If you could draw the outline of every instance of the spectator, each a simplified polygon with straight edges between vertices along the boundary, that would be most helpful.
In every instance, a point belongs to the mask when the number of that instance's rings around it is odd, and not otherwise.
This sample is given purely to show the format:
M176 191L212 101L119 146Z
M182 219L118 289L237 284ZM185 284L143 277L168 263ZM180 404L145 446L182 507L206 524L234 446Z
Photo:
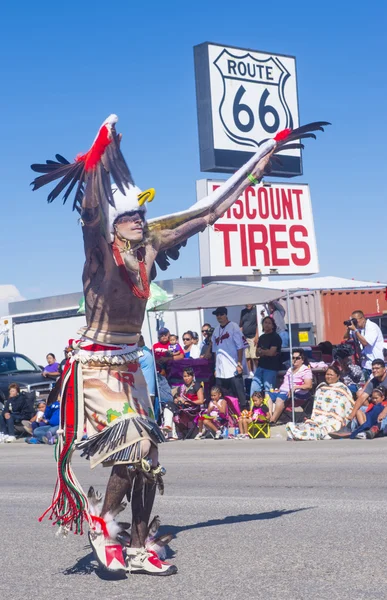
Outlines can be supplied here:
M171 353L170 348L170 331L166 328L161 328L158 333L159 342L153 345L153 350L155 358L156 363L157 371L164 369L167 363L172 360L179 360L184 358L184 353L180 345L178 343L176 352Z
M140 366L141 368L147 385L148 391L152 401L152 405L154 406L156 393L156 377L154 361L152 353L150 349L146 347L144 339L142 335L140 335L138 343L138 347L142 350L143 354L139 359Z
M361 363L367 381L372 373L372 362L376 359L384 359L383 351L384 343L383 335L378 325L365 317L363 311L357 310L352 313L351 324L344 335L344 339L354 339L356 343L360 343L362 348Z
M197 332L195 331L192 332L193 342L195 346L199 346L199 336ZM200 353L200 348L199 351Z
M302 423L287 423L286 427L288 438L292 440L311 441L330 439L330 434L339 431L345 426L354 401L351 393L347 386L339 380L340 376L340 371L336 366L332 365L327 369L325 376L326 381L320 384L316 390L314 404L311 418Z
M200 382L196 381L194 371L190 366L183 370L183 376L184 384L180 386L174 397L173 402L166 403L164 410L164 430L166 434L172 433L171 440L179 439L184 429L188 429L193 420L195 414L199 412L199 406L203 405L205 400L204 395L203 388Z
M39 402L36 413L30 420L22 420L22 424L25 430L29 435L33 435L33 430L40 426L42 424L44 424L43 420L46 407L46 402Z
M352 360L352 348L347 344L342 344L338 346L334 352L335 361L338 365L341 372L340 379L351 391L355 395L358 391L360 386L365 382L363 370L359 365L355 365Z
M256 353L258 357L258 367L255 372L251 387L251 396L254 391L268 392L276 387L277 374L280 369L281 365L280 355L281 351L282 341L280 337L276 332L276 325L272 317L265 317L262 321L263 333L258 340L258 344Z
M216 352L216 362L215 369L216 383L224 392L228 392L232 396L238 398L241 409L246 403L246 396L242 377L243 371L242 363L245 345L242 333L236 323L229 321L227 307L219 307L212 313L217 317L218 325L214 330L212 337L212 352Z
M201 331L203 339L200 345L200 356L202 357L211 358L211 348L212 334L214 329L209 323L205 323L202 328Z
M260 392L255 392L252 396L252 406L250 411L244 410L241 414L238 420L240 433L237 438L249 438L248 431L248 427L252 422L259 423L264 423L268 421L268 407L264 405L264 395Z
M170 334L169 339L169 350L172 354L173 355L177 355L181 353L182 349L179 343L178 335L174 334Z
M370 403L365 412L359 410L356 416L357 421L359 426L348 436L352 439L356 438L359 439L373 439L380 431L381 423L384 419L383 412L386 411L387 403L386 399L387 389L382 386L373 389Z
M255 371L257 366L256 353L256 347L258 339L257 313L256 306L251 304L247 304L241 312L239 326L248 344L248 346L245 351L246 361L250 376L253 377Z
M190 358L195 359L200 357L200 350L198 346L194 344L193 333L190 329L183 334L184 352L184 358Z
M41 420L46 424L40 426L34 430L32 438L26 438L26 443L33 444L47 443L50 444L54 443L56 433L59 428L60 416L60 401L56 401L46 407L43 419Z
M273 319L276 325L276 331L281 338L282 342L282 348L289 348L289 335L285 321L285 317L286 313L285 309L279 301L271 301L268 305L268 313Z
M285 375L284 380L278 392L269 392L270 399L269 406L270 422L275 424L285 408L285 401L292 398L292 379L293 381L294 400L305 404L310 399L313 382L313 375L307 357L302 349L294 349L292 355L292 365L287 371ZM275 404L275 408L273 411L273 401Z
M60 366L58 362L57 362L54 354L50 353L46 356L47 364L42 373L43 377L45 377L51 379L55 379L60 376Z
M0 432L2 435L4 442L9 443L16 441L15 430L15 425L20 424L21 426L23 420L29 420L32 415L31 404L28 400L26 394L20 392L19 384L11 383L8 388L9 394L2 411L0 415Z
M368 400L372 393L373 389L381 386L387 388L387 371L383 359L376 359L372 361L371 369L373 377L369 380L364 388L357 393L357 398L353 408L349 416L349 420L354 420L359 410L365 411L368 404Z
M217 386L211 387L211 398L207 410L201 413L198 420L199 432L195 439L201 439L205 437L207 428L215 434L215 439L222 439L222 427L228 423L228 409L226 400L222 396L222 390Z

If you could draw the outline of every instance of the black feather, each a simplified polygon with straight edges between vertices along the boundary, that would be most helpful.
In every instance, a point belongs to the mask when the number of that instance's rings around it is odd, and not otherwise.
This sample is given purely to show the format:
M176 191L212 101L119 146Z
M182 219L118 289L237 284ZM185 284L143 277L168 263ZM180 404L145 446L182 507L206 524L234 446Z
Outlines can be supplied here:
M277 151L279 152L281 152L284 150L301 149L304 149L304 144L300 143L289 143L291 144L286 144L280 147L281 148ZM273 153L276 154L276 153L277 152Z
M81 172L83 168L82 163L75 163L74 165L70 165L68 172L55 187L50 193L47 200L50 203L54 201L66 187L70 184L73 186L73 181L78 181L78 176Z
M166 271L171 263L169 259L173 260L177 260L180 255L180 249L186 246L188 240L185 240L167 249L158 252L155 261L157 265L162 271ZM151 272L151 280L153 281L157 276L157 272L156 265L153 264Z
M58 162L62 164L70 164L68 160L63 157L62 155L58 154L55 155L55 156Z
M63 202L65 203L73 192L78 183L73 198L73 210L79 210L88 180L90 178L91 188L100 202L107 201L114 206L114 200L111 189L111 177L122 193L125 193L124 186L134 185L133 179L120 149L119 139L114 127L112 125L112 140L105 150L101 160L91 172L85 173L84 161L80 160L70 163L60 154L55 155L57 162L49 160L44 164L33 164L31 167L33 171L44 174L35 179L32 184L35 190L58 179L62 179L47 196L50 203L64 191Z

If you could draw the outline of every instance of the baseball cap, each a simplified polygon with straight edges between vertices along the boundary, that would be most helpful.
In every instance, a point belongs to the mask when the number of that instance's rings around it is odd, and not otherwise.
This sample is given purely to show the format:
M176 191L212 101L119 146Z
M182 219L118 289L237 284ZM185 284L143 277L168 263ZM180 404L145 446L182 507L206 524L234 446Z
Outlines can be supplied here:
M216 310L211 313L216 316L221 315L227 315L228 313L227 308L223 306L221 307L216 308Z
M168 329L164 327L160 328L158 332L158 336L159 338L170 333Z

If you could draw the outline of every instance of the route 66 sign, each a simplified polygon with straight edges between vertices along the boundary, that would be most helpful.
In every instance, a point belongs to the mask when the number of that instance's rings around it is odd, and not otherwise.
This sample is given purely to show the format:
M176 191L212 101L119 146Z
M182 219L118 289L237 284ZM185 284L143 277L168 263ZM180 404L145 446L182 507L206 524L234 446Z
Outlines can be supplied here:
M287 128L294 128L299 126L295 58L287 56L205 43L194 47L201 170L208 171L233 172L246 162L266 140L275 136L278 131ZM302 174L301 150L290 150L280 155L282 164L273 164L272 175L289 177Z

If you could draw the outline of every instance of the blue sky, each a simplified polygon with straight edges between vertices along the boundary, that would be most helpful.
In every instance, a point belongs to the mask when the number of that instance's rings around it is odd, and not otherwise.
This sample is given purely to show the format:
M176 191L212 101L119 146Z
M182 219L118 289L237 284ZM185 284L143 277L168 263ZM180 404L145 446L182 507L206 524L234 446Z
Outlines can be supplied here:
M384 256L386 177L386 105L387 87L385 73L386 42L385 29L387 11L383 2L377 1L368 6L345 1L253 3L238 3L227 0L184 2L73 2L68 2L9 3L3 9L0 30L2 92L0 98L2 115L1 206L1 284L15 284L25 298L80 291L83 254L81 235L76 213L59 201L47 206L47 189L32 194L29 185L33 177L28 165L53 157L56 151L71 159L88 148L105 116L115 111L120 117L118 129L124 133L122 148L137 183L141 188L156 187L157 195L148 215L155 216L189 206L195 201L195 180L203 177L199 165L193 59L193 45L208 41L295 55L297 60L300 121L329 120L333 125L315 142L310 140L304 153L304 175L299 179L311 186L321 274L387 281ZM179 262L168 271L167 278L199 275L197 239L190 241Z

